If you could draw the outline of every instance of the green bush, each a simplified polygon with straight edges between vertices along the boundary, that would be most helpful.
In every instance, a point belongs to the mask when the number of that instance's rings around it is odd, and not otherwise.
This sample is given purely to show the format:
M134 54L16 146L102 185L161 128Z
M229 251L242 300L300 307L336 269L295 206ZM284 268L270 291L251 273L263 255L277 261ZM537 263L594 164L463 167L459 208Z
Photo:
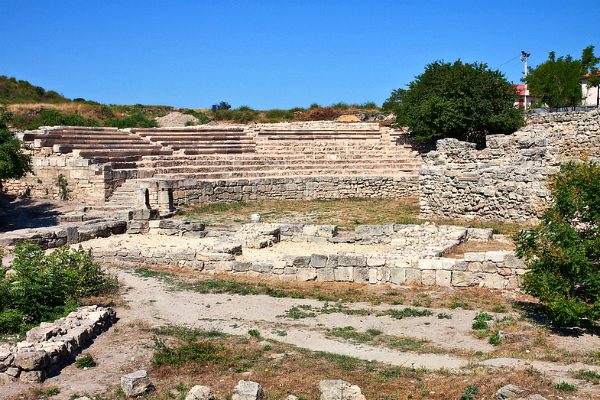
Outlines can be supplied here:
M560 172L551 181L552 204L541 217L541 223L537 229L520 232L516 238L518 256L526 260L529 270L524 277L523 288L538 299L556 326L572 326L593 325L600 317L600 166L592 162L570 163L562 166Z
M120 128L151 128L157 126L156 120L148 118L144 112L140 110L133 110L129 115L121 119L117 118L109 118L105 121L105 125L108 126Z
M22 242L17 245L14 250L15 257L10 268L15 272L9 275L0 265L0 333L13 333L25 330L32 324L36 324L41 321L55 319L75 309L79 298L100 294L109 284L109 280L98 264L92 262L90 254L82 250L75 250L68 247L60 248L48 255L36 244Z
M30 156L22 153L21 142L11 134L7 127L12 115L6 111L3 107L0 107L0 189L2 186L2 180L14 178L19 178L31 171Z
M265 112L265 118L269 121L273 121L292 120L294 119L294 115L293 111L289 110L277 109L273 109Z
M191 109L187 109L181 112L184 114L192 115L199 120L200 124L205 124L209 122L209 118L204 112Z
M383 103L383 110L395 112L398 126L410 128L413 138L420 142L429 142L448 137L474 142L481 146L485 145L485 136L489 134L509 134L524 124L522 113L513 106L517 98L516 90L505 78L501 72L489 69L487 65L482 63L464 63L458 60L452 63L437 61L428 65L423 73L410 83L408 90L400 89L394 90L388 99Z
M55 109L41 109L34 115L30 117L26 123L26 129L36 129L41 126L100 126L100 121L93 118L86 118L79 114L75 113L63 114L59 111Z

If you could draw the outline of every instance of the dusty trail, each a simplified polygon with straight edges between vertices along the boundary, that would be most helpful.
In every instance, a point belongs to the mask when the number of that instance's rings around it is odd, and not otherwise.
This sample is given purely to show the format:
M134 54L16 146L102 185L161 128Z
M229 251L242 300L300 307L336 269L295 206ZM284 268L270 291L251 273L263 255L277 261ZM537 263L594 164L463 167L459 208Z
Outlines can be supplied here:
M305 299L277 298L256 295L204 294L178 289L159 279L141 277L130 270L117 269L113 270L125 288L123 296L129 306L118 308L119 322L107 332L99 336L87 351L100 362L93 370L81 370L72 365L67 366L60 374L47 380L42 387L58 386L61 392L52 399L60 400L83 394L100 394L117 385L121 375L137 369L150 367L153 350L152 333L140 330L136 325L157 326L168 324L183 325L207 330L214 329L232 334L245 335L249 329L258 329L262 337L287 343L315 351L325 351L400 366L420 368L457 370L468 365L470 361L454 355L403 352L381 347L339 341L326 337L326 328L351 326L362 331L371 328L379 329L385 334L429 339L433 345L445 348L460 348L475 351L490 351L492 346L471 336L469 329L476 311L438 309L429 317L411 317L398 320L385 316L344 315L340 313L318 314L314 317L297 320L284 317L285 311L294 306L309 305L316 309L323 307L324 302ZM570 372L585 369L600 371L599 367L581 364L565 365L547 362L503 358L485 361L481 364L502 369L506 368L531 366L556 381L571 381ZM26 393L31 386L15 383L0 390L0 399L15 399L16 395ZM578 381L577 384L582 395L599 396L598 387ZM374 306L364 303L355 303L350 307L377 310L389 309L393 306ZM437 311L452 314L452 320L439 319L434 315Z

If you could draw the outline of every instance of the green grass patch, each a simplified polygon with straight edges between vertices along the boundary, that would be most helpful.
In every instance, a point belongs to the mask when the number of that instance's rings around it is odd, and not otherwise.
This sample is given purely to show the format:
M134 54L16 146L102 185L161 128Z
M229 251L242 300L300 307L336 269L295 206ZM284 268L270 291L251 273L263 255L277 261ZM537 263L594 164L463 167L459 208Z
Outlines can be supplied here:
M374 338L382 334L382 332L376 329L370 329L365 332L359 332L354 328L350 326L344 327L336 327L329 330L328 333L329 336L341 338L347 340L354 342L363 343L372 342Z
M402 319L408 317L424 317L434 315L431 311L427 309L420 310L409 307L401 310L391 309L387 310L378 315L387 315L393 318L398 319Z
M560 391L567 392L574 392L578 389L577 388L575 385L565 382L560 382L556 384L555 383L554 388Z
M75 364L76 367L81 369L85 368L89 368L97 366L97 364L94 358L89 354L88 354L80 356L76 361Z
M597 372L592 370L581 370L576 372L573 376L577 379L585 380L591 382L595 384L599 384L600 382L600 373Z
M295 306L285 311L284 316L288 318L295 319L301 319L315 317L316 313L312 311L312 307L309 305L298 305L300 306Z

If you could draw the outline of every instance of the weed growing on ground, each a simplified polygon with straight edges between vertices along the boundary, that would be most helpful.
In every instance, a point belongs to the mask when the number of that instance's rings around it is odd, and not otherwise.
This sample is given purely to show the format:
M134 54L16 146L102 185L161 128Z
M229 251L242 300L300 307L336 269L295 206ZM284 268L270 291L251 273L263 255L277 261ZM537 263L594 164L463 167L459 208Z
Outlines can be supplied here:
M473 395L479 393L479 390L478 386L474 385L469 385L471 386L468 386L464 393L460 396L459 400L473 400Z
M438 313L437 316L438 319L452 319L452 315L445 313Z
M573 392L577 390L577 387L574 385L563 381L556 384L555 384L554 388L560 391L569 392Z
M95 360L92 355L88 354L82 356L77 359L75 364L77 368L83 369L84 368L89 368L97 366L97 364Z
M248 329L248 334L252 337L259 339L261 336L260 332L256 329L250 329L249 331Z
M577 379L585 380L593 383L594 384L600 384L600 374L595 371L591 370L581 370L576 372L573 376Z
M430 316L434 314L428 309L420 310L408 307L402 310L389 309L378 315L388 315L393 318L397 319L401 319L407 317L421 317Z
M288 318L295 319L301 319L315 317L317 313L311 312L311 305L298 305L300 306L295 306L285 311L284 316Z

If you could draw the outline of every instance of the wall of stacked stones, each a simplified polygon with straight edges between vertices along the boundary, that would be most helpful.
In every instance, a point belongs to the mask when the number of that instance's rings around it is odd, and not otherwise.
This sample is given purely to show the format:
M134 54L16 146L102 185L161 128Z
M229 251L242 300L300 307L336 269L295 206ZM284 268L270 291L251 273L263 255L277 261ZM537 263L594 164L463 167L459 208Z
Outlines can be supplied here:
M310 177L270 178L209 181L197 180L192 179L174 182L173 187L173 199L175 205L190 204L205 202L267 199L299 199L363 197L368 198L393 198L416 197L419 192L419 184L418 177L392 177L370 176L344 177L325 177L314 176Z
M25 382L40 382L60 371L63 366L74 360L75 356L83 349L98 335L110 327L116 320L116 314L113 309L95 306L80 307L63 318L51 323L43 323L27 332L26 339L13 346L7 344L0 346L0 377L9 380L15 380L19 379Z
M94 164L91 160L78 157L74 154L58 154L49 152L48 149L41 149L32 154L32 173L19 180L8 180L3 183L3 190L8 193L19 196L30 195L36 198L43 198L57 200L62 199L58 182L59 174L67 180L68 199L73 200L78 200L87 204L101 205L112 193L118 187L127 179L138 177L127 171L113 170L110 164Z
M547 182L550 177L559 171L561 164L570 160L600 160L600 110L583 113L559 113L533 117L525 127L511 135L491 135L487 137L485 150L476 150L473 144L450 139L437 141L437 150L424 155L420 173L420 212L425 217L481 219L523 221L536 219L547 206L550 200L550 194Z
M264 248L280 241L285 242L336 243L347 239L336 237L336 227L332 225L285 224L256 235L251 234L241 240L222 238L218 240L191 243L184 246L107 246L101 243L94 244L83 243L84 248L89 249L96 261L105 264L137 266L141 264L189 269L211 273L224 273L266 277L287 280L409 285L416 284L460 287L477 286L502 289L514 289L518 287L522 276L526 271L524 264L510 251L469 252L460 258L440 258L439 253L417 256L408 251L398 252L360 252L360 244L390 243L392 234L407 227L403 225L365 226L354 241L357 246L356 252L315 253L291 256L284 255L276 261L255 260L247 261L240 258L244 248ZM204 226L182 230L167 221L151 221L149 235L180 235L184 237L206 237Z

